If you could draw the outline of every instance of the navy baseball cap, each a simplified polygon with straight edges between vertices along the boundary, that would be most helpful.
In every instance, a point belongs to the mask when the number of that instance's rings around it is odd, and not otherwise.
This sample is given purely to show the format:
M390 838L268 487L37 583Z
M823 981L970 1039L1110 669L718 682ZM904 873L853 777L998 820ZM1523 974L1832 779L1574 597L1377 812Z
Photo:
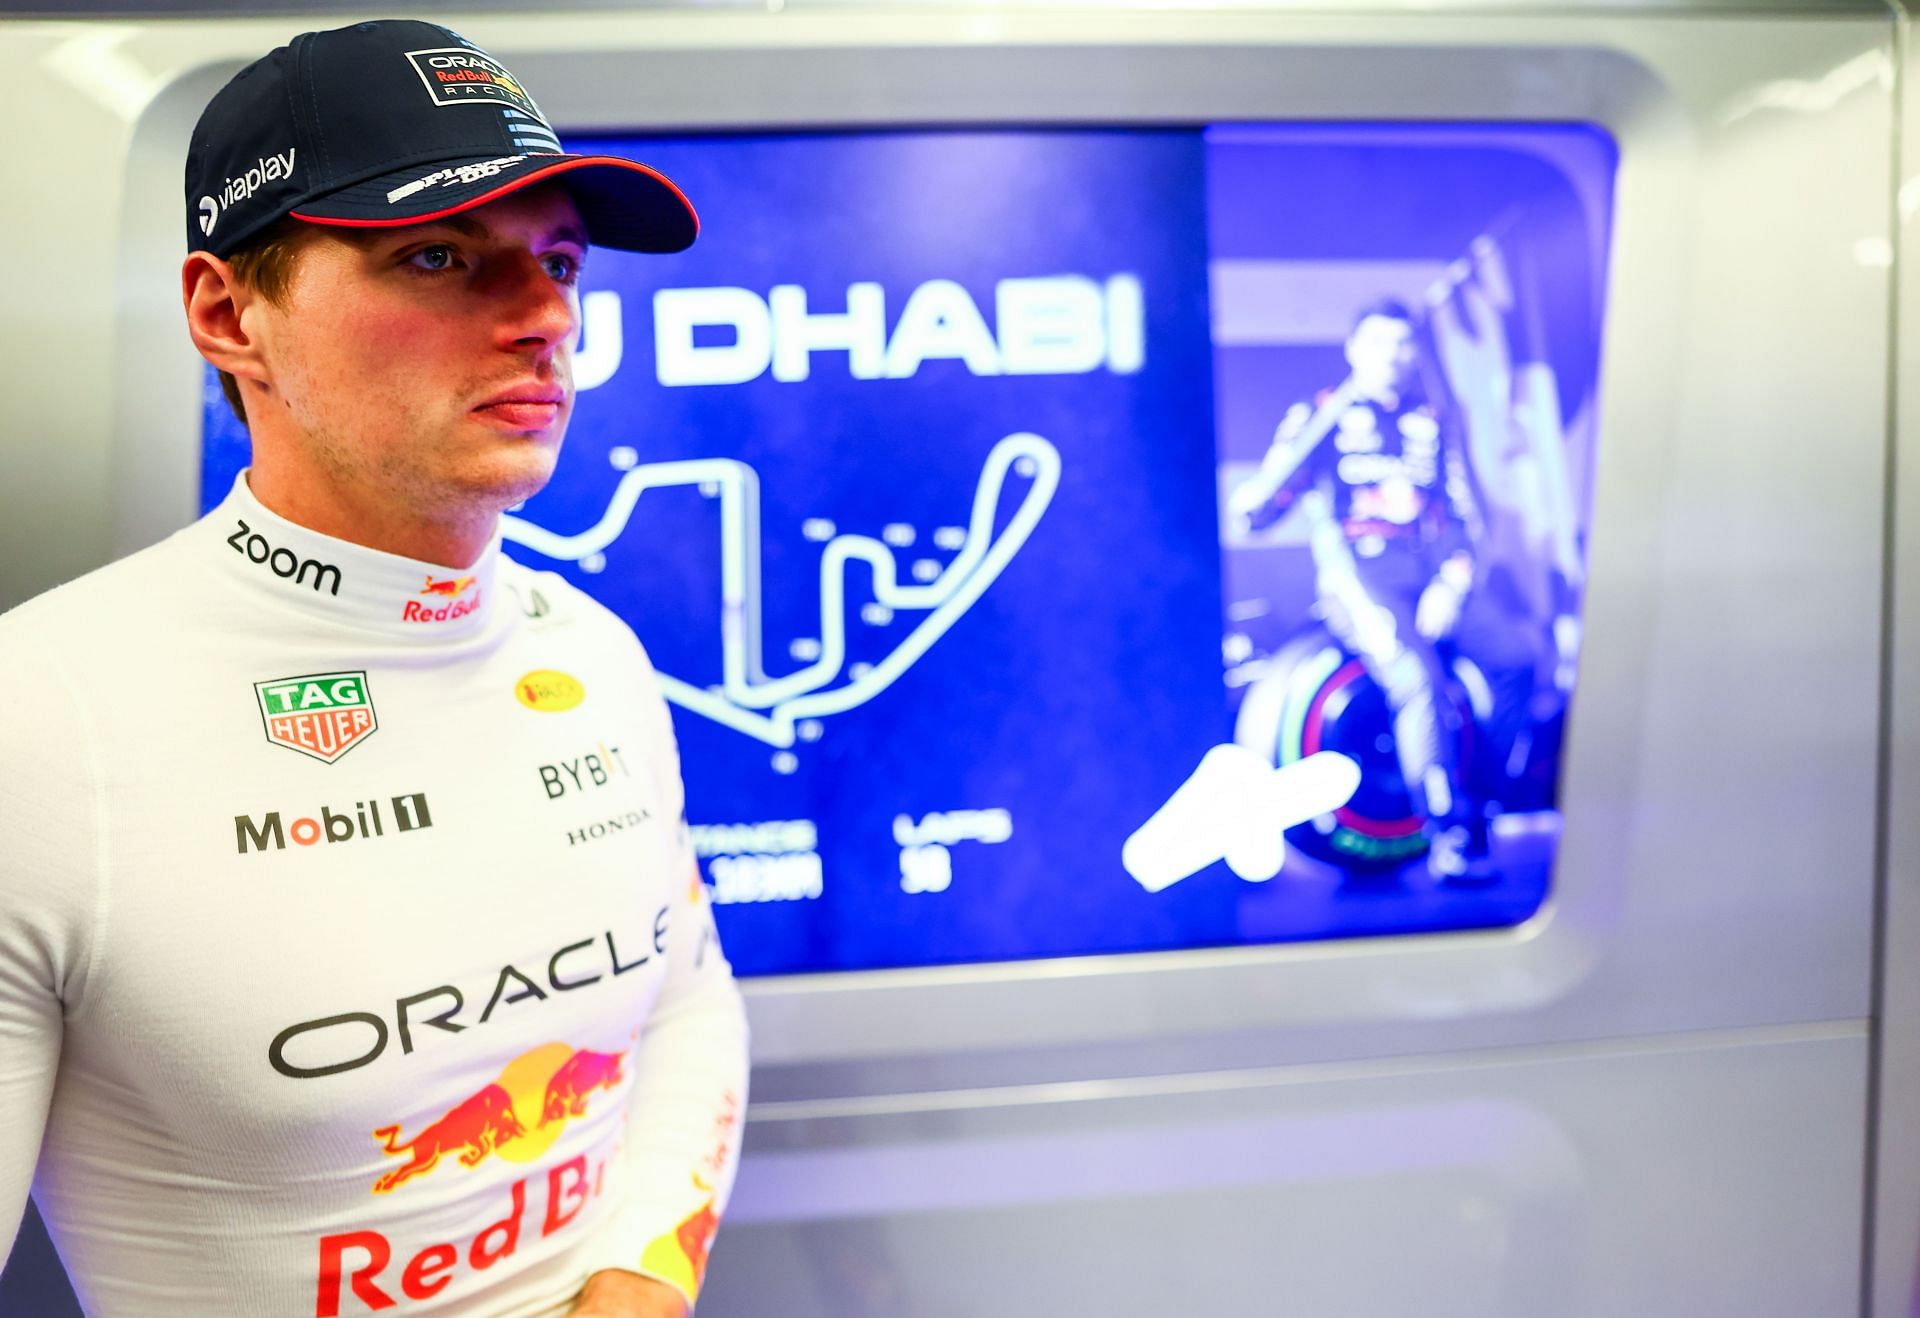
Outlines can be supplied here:
M244 68L213 97L193 131L185 168L188 248L227 257L268 226L287 216L322 225L374 228L414 224L471 209L537 182L563 180L595 245L642 252L676 252L693 243L699 223L691 204L668 178L643 164L620 157L566 154L553 128L521 83L502 63L447 28L414 20L380 20L300 36Z

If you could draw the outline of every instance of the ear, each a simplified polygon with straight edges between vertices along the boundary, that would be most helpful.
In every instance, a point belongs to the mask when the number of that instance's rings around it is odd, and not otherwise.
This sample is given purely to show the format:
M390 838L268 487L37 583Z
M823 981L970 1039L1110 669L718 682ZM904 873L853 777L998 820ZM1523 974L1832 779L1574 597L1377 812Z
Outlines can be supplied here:
M227 261L203 250L189 254L182 267L182 297L190 336L198 352L213 366L240 379L266 384L267 374L259 341L248 333L245 314L258 296L237 282Z

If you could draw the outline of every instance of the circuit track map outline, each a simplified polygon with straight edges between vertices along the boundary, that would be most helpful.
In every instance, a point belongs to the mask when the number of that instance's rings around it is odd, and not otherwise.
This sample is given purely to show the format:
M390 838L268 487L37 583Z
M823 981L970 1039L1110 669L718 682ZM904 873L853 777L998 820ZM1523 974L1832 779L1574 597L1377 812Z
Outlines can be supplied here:
M716 691L660 671L657 676L667 700L778 749L794 746L799 722L851 710L884 692L976 603L1030 538L1058 488L1062 463L1056 446L1036 433L1015 431L996 442L983 463L962 544L938 576L923 585L902 584L894 548L872 536L837 534L824 544L820 561L821 655L795 672L773 679L765 672L761 617L760 480L756 469L742 460L715 458L637 464L624 473L599 521L584 531L565 535L509 513L501 518L503 537L553 560L578 562L604 552L625 533L645 491L686 486L711 487L720 499L722 576L722 682ZM891 610L928 611L891 653L838 688L826 689L847 665L847 564L863 562L872 570L874 601ZM1011 473L1031 480L1005 528L995 537L1000 503Z

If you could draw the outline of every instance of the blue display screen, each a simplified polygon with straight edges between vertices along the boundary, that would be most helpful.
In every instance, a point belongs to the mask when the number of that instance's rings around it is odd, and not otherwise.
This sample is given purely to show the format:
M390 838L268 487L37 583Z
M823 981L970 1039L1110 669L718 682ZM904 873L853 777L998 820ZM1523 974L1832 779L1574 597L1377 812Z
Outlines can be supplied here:
M674 257L594 251L584 279L577 408L554 482L506 521L511 556L561 573L627 619L650 651L674 710L696 846L735 969L753 975L1010 960L1515 925L1545 899L1556 840L1559 746L1577 661L1614 147L1585 127L1313 125L1151 130L936 131L568 140L568 149L642 159L677 180L702 213L700 241ZM203 490L211 507L248 450L209 379Z

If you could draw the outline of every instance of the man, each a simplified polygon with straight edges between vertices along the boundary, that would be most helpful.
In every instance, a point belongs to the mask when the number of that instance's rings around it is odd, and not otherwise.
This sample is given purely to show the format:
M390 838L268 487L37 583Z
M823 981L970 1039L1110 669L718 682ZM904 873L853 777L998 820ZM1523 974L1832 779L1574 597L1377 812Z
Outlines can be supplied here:
M570 355L587 244L670 252L691 243L697 221L673 184L634 161L566 156L517 78L453 32L397 20L304 35L237 74L206 109L189 150L183 296L190 334L251 428L255 461L218 510L159 545L39 598L0 620L0 839L0 1240L10 1240L30 1182L86 1308L99 1315L447 1313L663 1318L688 1312L736 1169L747 1076L745 1019L690 852L672 729L645 655L625 625L564 582L501 557L497 515L545 484L573 406Z
M1447 726L1440 697L1446 674L1433 645L1453 628L1474 578L1469 529L1473 515L1464 467L1418 387L1419 354L1412 313L1398 301L1381 301L1361 310L1344 346L1350 376L1339 386L1288 410L1259 469L1231 495L1230 510L1243 531L1265 528L1299 504L1309 519L1320 609L1330 629L1361 661L1392 707L1396 752L1413 805L1428 818L1430 868L1442 878L1477 876L1485 861L1485 828L1460 788L1456 729Z

